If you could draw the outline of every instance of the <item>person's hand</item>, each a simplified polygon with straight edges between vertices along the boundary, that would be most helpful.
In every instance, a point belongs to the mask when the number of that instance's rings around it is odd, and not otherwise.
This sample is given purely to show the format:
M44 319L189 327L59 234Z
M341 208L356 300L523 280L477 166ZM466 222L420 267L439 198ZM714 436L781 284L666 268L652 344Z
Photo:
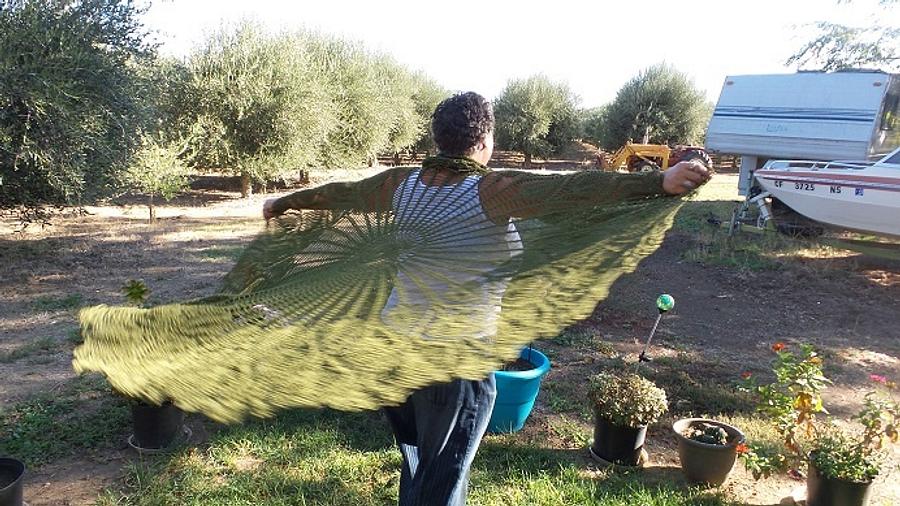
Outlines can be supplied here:
M263 205L263 215L264 219L268 220L278 215L274 212L274 205L277 199L278 198L270 198L265 201Z
M703 164L695 160L686 161L680 162L663 172L664 177L663 182L663 190L668 193L674 195L679 195L695 189L704 184L711 178L711 172Z

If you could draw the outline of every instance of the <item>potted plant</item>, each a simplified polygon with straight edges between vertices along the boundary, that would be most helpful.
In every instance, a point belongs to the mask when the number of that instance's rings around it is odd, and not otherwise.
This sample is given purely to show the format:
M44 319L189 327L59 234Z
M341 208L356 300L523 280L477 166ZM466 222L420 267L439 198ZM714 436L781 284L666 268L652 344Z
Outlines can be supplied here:
M140 452L149 452L162 450L170 446L181 435L190 432L184 425L184 413L168 400L159 404L149 403L141 399L129 398L131 406L133 433L128 439L128 444ZM124 295L130 304L136 306L142 306L149 295L150 291L143 281L131 279L122 288Z
M542 379L550 369L550 360L542 353L530 346L522 350L518 359L501 370L495 372L497 395L491 417L488 426L488 431L495 433L515 432L521 429L531 412L539 391Z
M773 368L777 379L768 385L755 385L752 376L745 375L745 388L756 393L759 399L757 410L772 420L782 440L783 448L773 450L752 443L741 451L743 462L757 479L783 469L795 470L807 464L807 506L862 506L867 504L872 483L878 475L885 460L887 444L897 442L900 429L900 404L884 392L870 391L865 397L863 407L853 418L862 428L843 427L834 422L824 423L817 419L818 414L827 413L822 403L821 392L830 382L823 374L821 357L808 345L801 346L799 354L795 354L782 343L777 343L773 346L776 356ZM890 390L897 387L883 376L871 375L872 380Z
M0 505L7 506L23 506L23 495L25 467L24 463L16 459L10 458L0 458Z
M595 414L594 440L590 450L592 457L601 462L630 466L636 466L642 464L643 447L648 425L657 421L667 409L667 401L665 391L658 387L651 381L634 373L624 373L617 374L603 372L591 377L589 395Z
M129 445L140 452L145 452L165 449L172 445L178 437L187 432L184 422L184 413L169 401L156 405L137 399L131 399L131 406L133 433L128 440Z
M733 467L737 457L737 449L744 441L744 434L737 428L719 421L700 418L687 418L676 421L672 426L678 441L678 452L683 474L689 483L718 486L725 482Z

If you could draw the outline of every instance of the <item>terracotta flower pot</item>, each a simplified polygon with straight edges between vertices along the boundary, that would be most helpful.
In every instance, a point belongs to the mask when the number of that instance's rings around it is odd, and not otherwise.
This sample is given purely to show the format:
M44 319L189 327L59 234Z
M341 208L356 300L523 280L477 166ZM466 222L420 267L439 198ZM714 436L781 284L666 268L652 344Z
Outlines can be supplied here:
M816 467L812 458L810 458L808 467L807 480L807 506L864 506L868 504L872 482L852 482L823 476Z
M743 433L735 427L715 420L696 418L687 418L676 421L672 426L678 442L678 452L683 474L689 483L711 486L719 486L726 481L735 463L737 456L736 446L745 440ZM691 428L702 423L717 426L725 430L728 435L726 445L721 445L705 443L690 439L683 434Z
M25 467L24 463L15 459L9 458L0 458L0 506L23 506L23 494Z

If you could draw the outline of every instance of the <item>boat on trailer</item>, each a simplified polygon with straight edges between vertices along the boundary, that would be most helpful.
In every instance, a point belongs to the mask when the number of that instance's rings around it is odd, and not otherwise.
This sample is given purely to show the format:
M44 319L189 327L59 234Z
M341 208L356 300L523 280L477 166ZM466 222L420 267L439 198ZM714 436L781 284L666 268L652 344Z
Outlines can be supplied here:
M900 237L900 147L877 161L839 161L771 160L753 174L759 188L758 193L751 196L737 213L741 214L754 204L759 208L758 226L764 227L773 221L772 199L776 199L803 216L826 225L877 235Z

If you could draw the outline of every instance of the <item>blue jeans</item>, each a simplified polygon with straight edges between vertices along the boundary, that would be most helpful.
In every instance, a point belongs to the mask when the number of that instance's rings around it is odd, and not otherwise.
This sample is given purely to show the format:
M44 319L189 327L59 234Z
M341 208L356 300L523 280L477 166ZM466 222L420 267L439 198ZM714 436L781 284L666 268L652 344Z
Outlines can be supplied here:
M495 376L491 375L480 381L456 380L449 383L433 385L414 392L401 406L384 408L403 456L399 497L399 506L461 506L465 504L470 466L489 422L496 396Z

